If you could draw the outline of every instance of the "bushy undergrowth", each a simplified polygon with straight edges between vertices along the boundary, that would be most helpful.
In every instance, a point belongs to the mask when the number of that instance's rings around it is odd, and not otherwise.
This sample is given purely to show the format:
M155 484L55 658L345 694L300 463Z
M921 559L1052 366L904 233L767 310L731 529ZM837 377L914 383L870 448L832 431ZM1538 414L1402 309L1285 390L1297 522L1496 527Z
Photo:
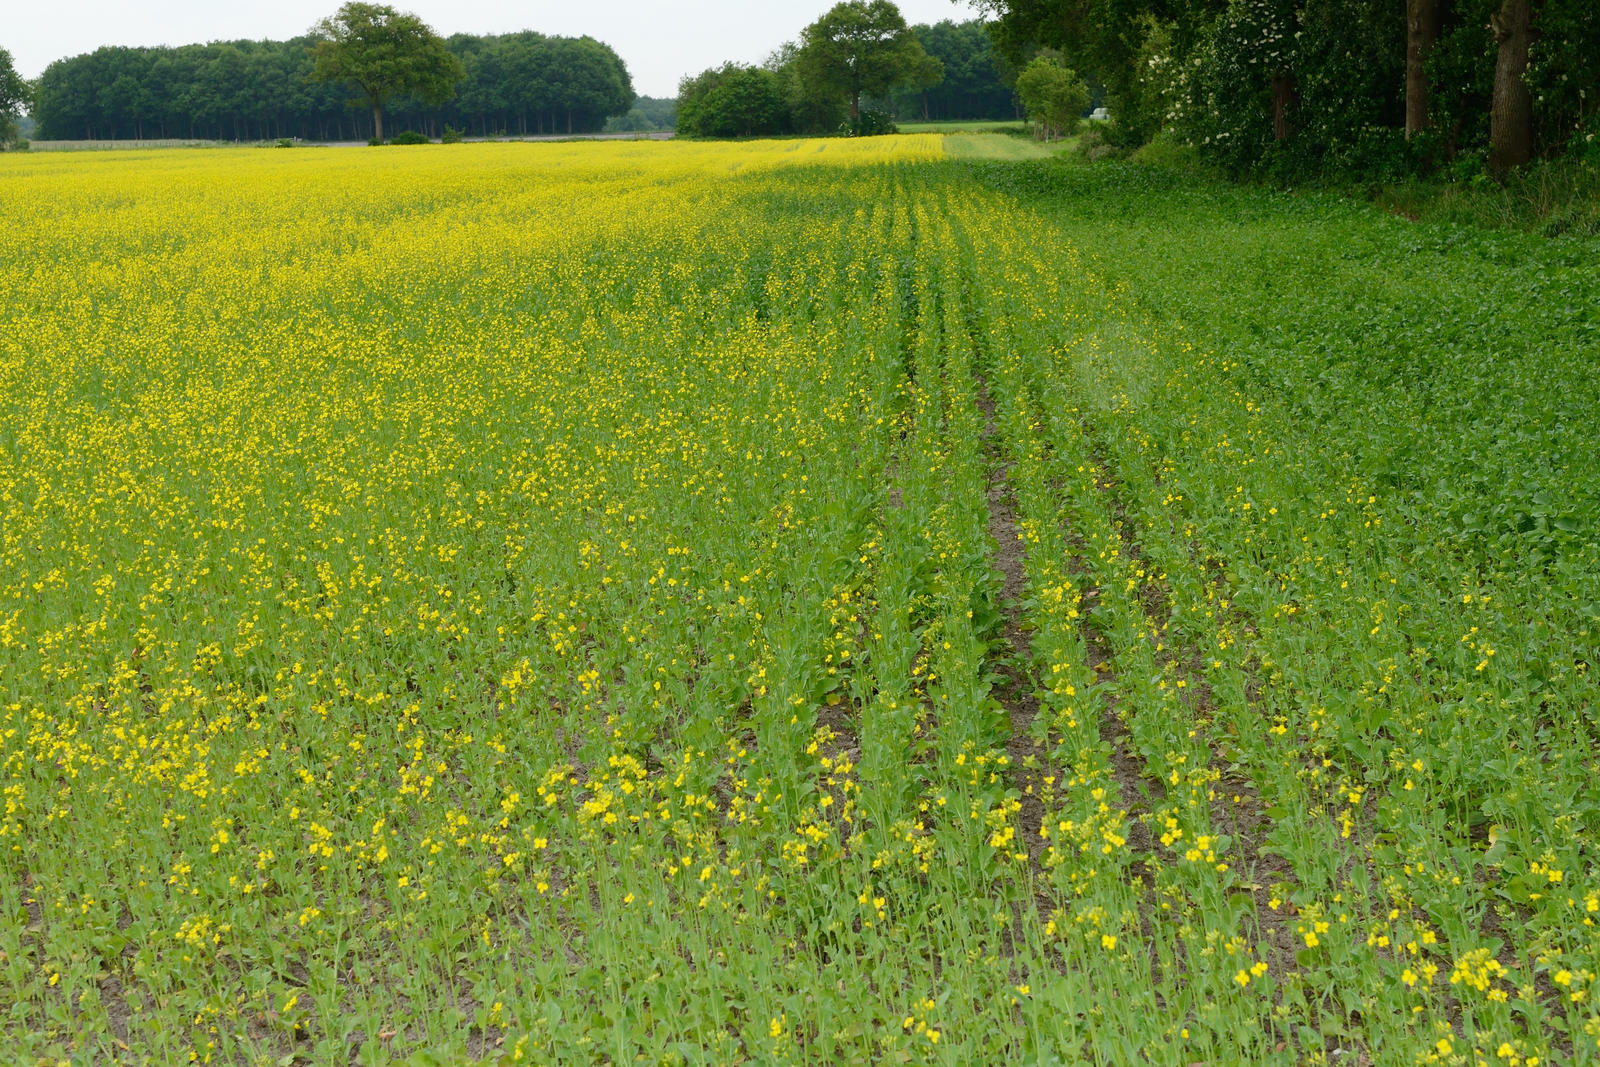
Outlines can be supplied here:
M1579 238L1600 236L1600 152L1595 159L1576 153L1550 161L1538 161L1497 181L1485 174L1481 156L1466 155L1433 178L1409 177L1388 181L1324 175L1315 176L1299 187L1367 201L1412 221L1472 226L1476 228L1518 230L1550 237L1569 236ZM1086 163L1127 161L1185 172L1192 181L1225 183L1230 180L1195 147L1163 132L1133 152L1115 147L1092 129L1079 137L1073 148L1073 159ZM1282 181L1265 181L1256 186L1286 188Z
M1379 187L1373 194L1374 201L1387 208L1419 220L1494 228L1522 229L1550 236L1600 237L1600 161L1566 158L1540 163L1509 175L1502 186L1485 176L1471 175L1459 181L1416 181Z

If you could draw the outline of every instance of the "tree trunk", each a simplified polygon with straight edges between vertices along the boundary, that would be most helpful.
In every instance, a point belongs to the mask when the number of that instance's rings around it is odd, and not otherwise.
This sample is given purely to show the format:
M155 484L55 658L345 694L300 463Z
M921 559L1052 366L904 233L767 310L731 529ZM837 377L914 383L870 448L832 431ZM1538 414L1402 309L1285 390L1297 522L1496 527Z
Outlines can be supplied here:
M1299 99L1296 77L1291 73L1274 73L1272 80L1274 138L1278 141L1285 141L1290 135L1287 113L1290 107L1298 103Z
M379 144L383 144L383 117L381 104L375 100L372 103L372 111L375 131L374 138Z
M1538 35L1528 0L1504 0L1500 13L1491 16L1490 25L1499 45L1496 68L1491 119L1489 167L1496 176L1527 163L1532 157L1532 95L1523 77L1528 65L1530 47Z
M570 106L567 110L567 134L571 135L573 131L572 116L573 115Z
M860 93L858 89L852 93L850 111L850 118L853 123L859 120L859 109Z

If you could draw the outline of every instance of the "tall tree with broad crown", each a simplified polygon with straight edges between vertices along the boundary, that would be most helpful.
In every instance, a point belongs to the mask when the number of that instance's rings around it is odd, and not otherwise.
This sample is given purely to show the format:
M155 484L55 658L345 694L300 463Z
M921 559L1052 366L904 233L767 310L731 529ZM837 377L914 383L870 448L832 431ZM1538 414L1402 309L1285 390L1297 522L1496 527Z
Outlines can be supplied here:
M31 87L15 71L11 54L0 47L0 149L19 141L16 120L30 105Z
M392 6L351 1L344 4L335 15L320 21L312 31L320 38L312 52L314 61L311 78L321 81L348 81L359 90L373 114L375 141L383 142L383 109L385 101L401 93L435 104L448 100L466 73L460 60L446 49L445 42L415 15L396 11Z
M929 88L942 81L943 69L939 61L928 55L891 0L848 0L840 3L803 31L802 43L796 58L799 74L811 92L848 96L851 120L859 119L861 95L882 96L907 83Z

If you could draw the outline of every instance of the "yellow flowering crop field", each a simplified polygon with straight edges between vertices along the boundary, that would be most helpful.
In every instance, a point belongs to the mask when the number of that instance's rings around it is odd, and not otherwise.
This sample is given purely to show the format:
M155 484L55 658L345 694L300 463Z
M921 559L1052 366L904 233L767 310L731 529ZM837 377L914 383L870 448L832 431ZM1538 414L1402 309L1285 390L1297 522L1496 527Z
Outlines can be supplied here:
M1495 565L1435 541L1403 493L1327 448L1318 424L1233 357L1151 313L1017 180L1065 163L971 164L929 135L847 141L489 145L360 151L225 151L0 157L0 352L0 1037L8 1064L1505 1063L1596 1063L1593 801L1594 691L1586 672L1593 537Z

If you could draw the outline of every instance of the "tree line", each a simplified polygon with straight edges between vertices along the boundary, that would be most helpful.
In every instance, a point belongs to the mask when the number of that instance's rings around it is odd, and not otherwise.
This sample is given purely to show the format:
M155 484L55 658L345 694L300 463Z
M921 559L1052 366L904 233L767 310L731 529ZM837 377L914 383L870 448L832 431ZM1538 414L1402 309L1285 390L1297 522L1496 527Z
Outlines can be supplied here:
M626 114L635 100L630 73L614 49L592 38L549 36L531 32L492 36L456 35L442 39L401 23L390 27L400 44L367 58L362 74L379 93L376 98L337 61L338 33L352 31L340 18L377 12L379 20L411 18L371 5L347 4L340 14L318 26L318 33L285 41L243 41L154 48L108 47L51 63L33 89L32 112L40 139L130 139L178 137L230 140L260 140L290 137L318 140L382 138L383 130L410 128L437 136L447 124L480 135L597 132L609 116Z
M1595 127L1600 97L1600 4L1592 0L978 0L1000 53L1016 66L1045 49L1104 87L1113 119L1103 136L1127 148L1164 136L1197 146L1203 155L1234 173L1289 179L1313 173L1383 178L1439 168L1500 173L1534 159L1574 152L1600 159Z
M1014 87L1019 72L995 47L984 23L976 19L959 23L948 19L932 24L918 24L910 27L925 52L940 62L943 77L933 86L902 85L874 104L903 120L1002 120L1020 117Z
M845 0L803 30L799 41L780 45L762 65L727 64L684 78L679 87L679 134L717 137L880 132L894 119L1015 118L1018 114L1011 86L1017 74L995 50L982 22L908 25L891 0Z

